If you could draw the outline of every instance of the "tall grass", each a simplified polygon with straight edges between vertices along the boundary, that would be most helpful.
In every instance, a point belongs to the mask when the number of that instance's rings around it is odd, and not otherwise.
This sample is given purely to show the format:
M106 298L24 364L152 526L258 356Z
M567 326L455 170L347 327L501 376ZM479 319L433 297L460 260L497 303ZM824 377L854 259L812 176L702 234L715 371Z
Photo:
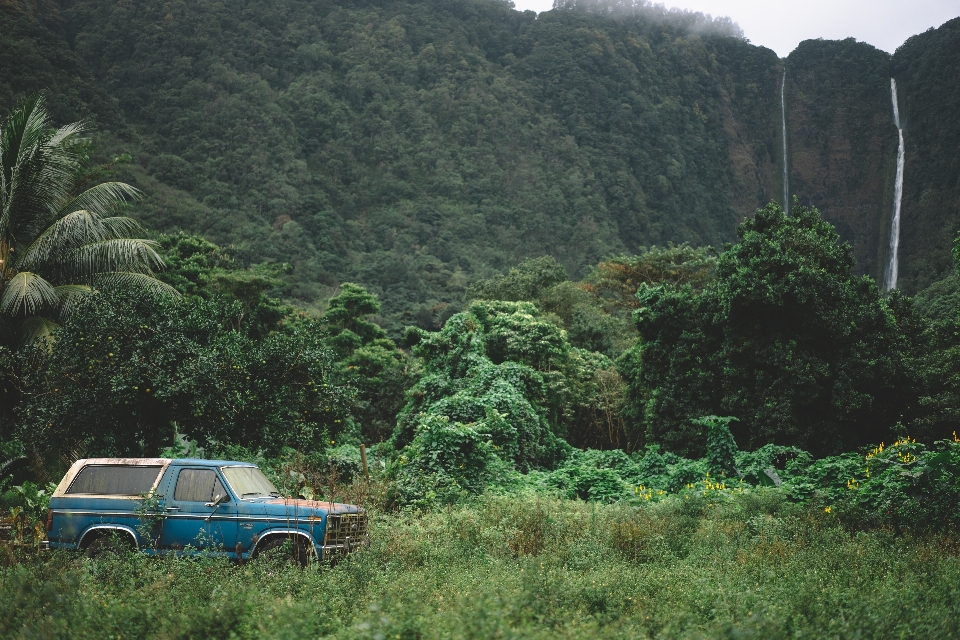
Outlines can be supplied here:
M0 571L0 637L300 638L496 638L619 637L630 638L717 637L758 638L831 637L842 638L947 637L960 635L960 564L954 532L918 537L882 530L852 531L824 509L789 505L776 490L748 492L722 502L696 498L670 499L641 509L530 496L484 496L471 504L427 513L375 514L372 523L372 546L336 566L297 570L278 557L237 565L221 560L180 557L153 559L134 554L94 561L68 554L21 556Z

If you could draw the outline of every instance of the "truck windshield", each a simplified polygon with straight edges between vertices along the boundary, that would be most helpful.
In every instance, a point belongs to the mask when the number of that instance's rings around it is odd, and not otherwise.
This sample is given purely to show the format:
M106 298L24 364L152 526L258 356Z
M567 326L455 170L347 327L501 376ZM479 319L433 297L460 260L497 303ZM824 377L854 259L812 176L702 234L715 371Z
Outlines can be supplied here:
M257 467L222 467L222 471L224 476L237 495L242 499L262 497L277 497L281 495L274 486Z

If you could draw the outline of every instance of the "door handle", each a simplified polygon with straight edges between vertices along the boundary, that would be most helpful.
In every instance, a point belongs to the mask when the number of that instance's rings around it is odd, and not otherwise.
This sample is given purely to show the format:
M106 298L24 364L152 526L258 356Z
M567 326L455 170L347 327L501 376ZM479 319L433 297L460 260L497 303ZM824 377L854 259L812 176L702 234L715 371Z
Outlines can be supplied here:
M166 507L166 509L165 510L169 512L172 511L179 511L181 507L177 506L169 506L171 507Z

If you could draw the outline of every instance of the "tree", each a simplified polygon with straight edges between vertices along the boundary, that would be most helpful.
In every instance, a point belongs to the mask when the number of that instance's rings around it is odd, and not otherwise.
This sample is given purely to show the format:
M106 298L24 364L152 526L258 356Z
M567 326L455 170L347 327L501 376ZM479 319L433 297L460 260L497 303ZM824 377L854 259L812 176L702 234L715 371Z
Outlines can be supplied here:
M833 453L888 438L902 411L897 402L904 346L893 314L872 279L852 277L853 251L815 209L796 206L791 217L776 205L769 205L738 228L740 242L722 255L717 268L717 286L711 294L717 296L724 333L724 413L749 421L751 447L769 443L794 445L820 453Z
M567 273L563 266L552 256L543 256L525 260L506 274L478 281L471 285L467 292L467 298L490 300L519 301L537 301L545 291L567 280Z
M53 130L41 95L28 99L8 116L0 128L0 344L22 344L47 335L71 311L79 297L90 292L94 286L108 284L170 292L174 290L153 278L153 270L163 265L152 241L134 237L141 229L132 218L114 215L123 204L140 196L137 190L123 182L105 182L81 191L79 173L85 161L86 125L80 121Z
M436 417L472 426L479 432L488 434L500 457L513 463L521 470L551 465L564 447L556 433L566 391L565 380L556 368L566 361L570 347L559 328L538 318L540 312L529 302L477 301L468 310L452 316L441 331L433 333L414 328L408 329L407 342L414 345L413 352L424 360L424 375L408 395L409 401L400 413L392 440L397 447L403 447L415 440L421 429Z
M640 305L636 296L639 287L665 283L676 285L690 284L695 290L702 290L713 278L717 258L710 247L697 248L682 244L664 248L652 247L635 256L621 255L599 263L583 286L609 306L622 309L635 309Z
M331 335L329 339L330 345L339 352L341 356L349 356L356 348L381 340L387 340L387 334L379 325L366 319L367 316L379 314L381 307L378 299L361 286L350 283L343 283L340 287L340 293L329 301L328 308L323 317L323 321L330 329Z
M328 437L338 439L346 424L353 391L335 382L332 354L323 343L324 333L318 322L304 322L259 340L228 329L242 312L239 302L191 298L175 300L141 291L107 289L80 300L75 311L58 330L57 339L49 349L29 346L14 354L22 398L18 413L18 437L47 461L55 461L60 453L75 450L85 455L122 455L153 456L172 441L175 430L203 444L237 444L275 454L283 447L319 448Z
M322 320L329 332L326 343L338 356L335 366L341 381L353 387L357 392L356 401L352 409L352 417L358 423L355 435L368 442L379 442L389 437L393 430L397 415L405 403L405 393L414 383L418 374L414 360L396 346L381 327L366 317L380 313L380 303L376 296L356 284L342 283L339 294L331 299Z
M719 257L715 280L699 293L688 285L663 284L640 287L636 317L642 343L620 360L621 371L629 384L632 417L645 421L648 438L689 454L700 454L704 426L693 421L707 414L737 417L735 431L751 448L769 443L800 446L822 455L889 438L895 424L907 418L911 409L909 371L904 359L909 347L894 312L871 279L852 277L853 253L815 209L797 206L790 217L776 204L769 204L737 229L740 241Z
M254 338L262 338L277 330L284 318L293 313L293 308L267 294L283 285L280 275L289 271L289 265L284 263L262 263L246 268L236 259L231 248L222 248L199 236L180 232L176 234L162 234L157 238L158 250L167 267L157 278L171 286L184 296L201 298L205 300L220 298L229 303L239 302L241 312L231 328Z

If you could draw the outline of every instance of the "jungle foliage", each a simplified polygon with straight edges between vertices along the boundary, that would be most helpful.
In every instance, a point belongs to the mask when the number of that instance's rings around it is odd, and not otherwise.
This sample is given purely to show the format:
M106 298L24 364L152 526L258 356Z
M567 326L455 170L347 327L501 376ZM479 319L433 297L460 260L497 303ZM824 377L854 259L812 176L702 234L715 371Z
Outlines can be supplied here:
M40 519L49 481L76 457L92 455L213 455L258 461L291 495L369 501L375 509L468 509L497 492L613 504L636 511L657 503L666 521L709 524L703 509L773 500L778 512L815 514L835 530L886 528L904 535L953 527L960 491L959 423L960 333L950 280L913 301L897 292L884 298L870 278L856 276L852 250L814 208L769 205L745 220L722 252L702 245L730 240L741 203L764 197L760 187L748 197L724 158L732 150L717 132L733 117L762 133L768 96L746 80L753 74L776 74L769 58L733 36L697 31L685 22L568 6L535 20L496 2L325 4L276 0L274 20L263 20L261 7L241 3L231 15L211 5L147 5L140 11L95 2L63 8L69 23L38 22L76 47L75 59L118 98L99 151L87 145L69 168L70 189L122 180L150 189L133 213L163 233L144 243L165 266L158 279L180 295L163 297L132 281L88 278L89 294L76 299L46 341L0 344L0 506ZM595 543L633 558L648 557L654 537L685 554L684 541L618 519L615 537ZM533 508L518 527L493 530L516 557L546 549L550 533ZM93 23L130 26L130 41L110 41ZM371 482L361 470L359 444L370 445ZM764 519L740 524L760 536ZM760 132L750 153L763 157Z
M15 1L0 7L0 109L9 110L20 97L44 90L56 120L95 119L105 133L94 156L113 165L114 176L148 193L133 214L153 230L197 232L223 246L233 246L241 264L289 263L279 295L302 306L320 307L342 281L358 283L381 298L387 333L397 340L408 323L434 330L463 306L465 288L529 257L553 255L575 280L606 256L670 242L720 246L733 238L736 223L781 193L779 88L784 64L771 51L748 44L730 22L638 1L576 0L539 15L518 12L501 0L386 1L282 0L237 3L123 2ZM957 24L955 20L911 39L893 56L856 41L805 41L786 61L790 183L805 205L817 206L855 250L857 272L878 276L886 255L897 137L889 119L889 77L898 78L908 150L904 216L901 287L914 294L947 275L957 193L949 147L955 139Z
M884 300L872 280L851 276L852 252L815 210L797 206L790 217L773 203L739 226L740 242L719 256L715 278L699 293L688 284L645 285L636 293L640 306L635 313L641 341L621 360L621 370L631 383L633 416L649 425L651 437L672 449L695 453L703 435L692 420L707 414L732 415L742 420L744 440L753 448L767 443L790 444L829 454L889 438L887 430L908 411L909 400L903 397L909 375L902 361L910 352L895 315L900 306Z
M387 332L396 340L407 323L434 330L461 308L465 287L531 257L553 254L576 280L605 255L668 242L718 245L733 238L735 223L774 194L728 163L731 152L765 163L774 129L776 55L743 41L733 29L704 30L697 20L611 17L569 6L539 15L517 12L500 0L337 3L330 0L224 3L144 2L133 5L97 1L86 3L52 2L0 10L4 51L20 51L22 64L35 65L61 118L94 113L104 133L98 155L105 160L127 154L131 161L114 166L115 175L147 193L135 213L150 228L167 233L186 230L235 249L242 264L289 263L281 296L317 306L343 281L359 283L381 299ZM12 60L0 70L0 109L37 85ZM58 76L43 59L55 50L66 56L88 82Z

